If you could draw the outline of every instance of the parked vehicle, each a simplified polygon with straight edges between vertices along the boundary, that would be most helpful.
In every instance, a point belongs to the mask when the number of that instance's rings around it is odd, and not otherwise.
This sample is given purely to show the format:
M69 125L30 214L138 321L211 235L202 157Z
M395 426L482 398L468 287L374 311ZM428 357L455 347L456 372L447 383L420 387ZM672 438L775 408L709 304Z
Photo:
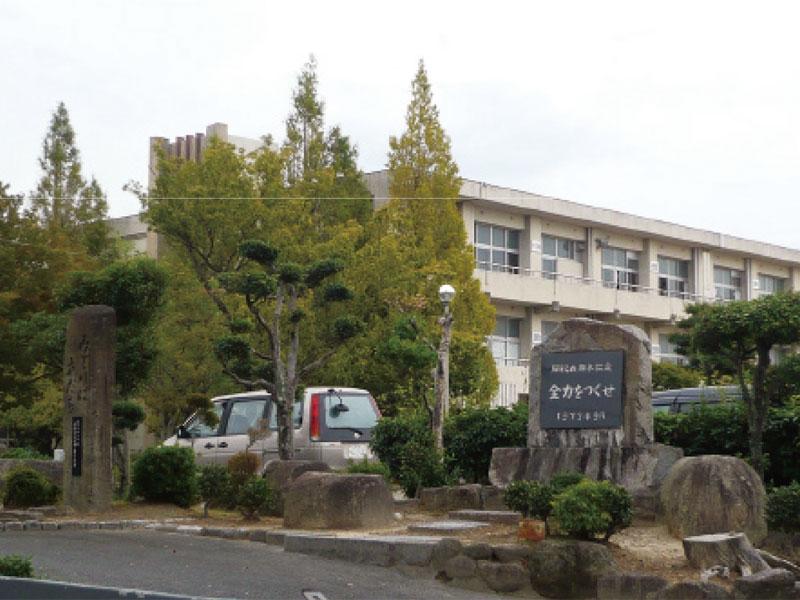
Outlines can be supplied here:
M717 404L728 401L742 401L742 396L740 387L736 385L712 386L677 389L653 392L652 397L653 412L687 413L695 407L701 404Z
M349 462L373 458L368 445L380 414L377 404L367 390L353 388L306 387L302 400L295 402L293 407L294 433L294 459L322 461L334 468L346 467ZM217 397L212 399L213 410L218 418L218 425L211 427L205 424L198 413L192 415L165 444L193 448L198 464L225 464L235 454L246 450L258 455L264 464L278 457L278 440L276 407L267 391L259 391Z

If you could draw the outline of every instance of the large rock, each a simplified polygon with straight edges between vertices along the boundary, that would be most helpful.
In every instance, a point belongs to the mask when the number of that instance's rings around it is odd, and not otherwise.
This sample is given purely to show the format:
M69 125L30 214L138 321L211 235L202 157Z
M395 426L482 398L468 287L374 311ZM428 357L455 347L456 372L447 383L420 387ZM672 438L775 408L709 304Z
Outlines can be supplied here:
M617 568L607 547L601 544L581 541L548 539L533 545L528 555L528 565L532 587L537 593L550 598L595 598L598 580L604 576L616 572Z
M283 495L288 486L305 472L330 472L331 470L329 465L323 462L302 460L276 460L266 462L262 474L270 486L276 493L276 507L275 514L282 517L284 510L284 500Z
M734 583L734 598L746 600L790 600L795 598L795 576L785 569L768 569L755 574L737 579Z
M668 586L668 581L661 577L649 574L624 572L605 575L598 579L596 596L598 600L646 600L648 594L655 593Z
M766 495L762 482L756 472L743 460L730 456L708 455L684 458L676 463L662 484L660 497L669 531L677 538L731 531L743 531L756 546L766 537L767 529L765 517Z
M477 510L482 508L482 486L478 484L469 484L460 486L450 486L431 488L423 488L420 492L420 509L429 512L440 513L463 509L473 509Z
M391 493L383 477L378 475L349 475L319 472L305 472L284 490L284 527L291 528L350 529L379 527L391 525L394 519L394 511Z
M491 590L498 592L507 593L515 592L523 588L527 585L528 575L525 569L519 564L507 563L498 563L485 560L479 560L477 564L479 576Z

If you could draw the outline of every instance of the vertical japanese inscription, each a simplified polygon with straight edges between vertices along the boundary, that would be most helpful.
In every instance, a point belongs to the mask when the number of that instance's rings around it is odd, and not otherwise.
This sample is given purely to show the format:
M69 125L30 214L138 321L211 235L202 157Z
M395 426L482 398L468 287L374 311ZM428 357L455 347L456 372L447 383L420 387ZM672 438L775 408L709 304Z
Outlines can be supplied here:
M82 473L82 457L83 441L82 437L83 429L83 417L77 416L79 417L72 417L72 463L71 467L73 476L80 476Z
M546 353L542 355L541 390L541 427L547 429L593 428L604 429L621 427L622 421L624 352L620 350L608 351L564 352Z

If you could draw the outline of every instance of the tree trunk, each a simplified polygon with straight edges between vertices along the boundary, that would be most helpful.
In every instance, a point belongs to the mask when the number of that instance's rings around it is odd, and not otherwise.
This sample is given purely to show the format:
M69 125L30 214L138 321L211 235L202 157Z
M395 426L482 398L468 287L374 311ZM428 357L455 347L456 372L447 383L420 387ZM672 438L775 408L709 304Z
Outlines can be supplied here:
M697 568L706 569L719 565L738 570L745 576L765 570L770 567L753 547L744 533L722 533L683 538L684 553L690 565Z
M434 379L435 401L432 426L436 448L443 452L443 429L444 421L449 411L449 358L451 331L453 318L448 311L439 321L443 328L442 336L437 355L437 366L434 372Z
M769 348L759 348L756 366L753 381L753 392L748 413L749 441L752 466L763 480L765 472L765 462L763 452L763 434L768 412L768 401L766 395L766 374L770 363Z

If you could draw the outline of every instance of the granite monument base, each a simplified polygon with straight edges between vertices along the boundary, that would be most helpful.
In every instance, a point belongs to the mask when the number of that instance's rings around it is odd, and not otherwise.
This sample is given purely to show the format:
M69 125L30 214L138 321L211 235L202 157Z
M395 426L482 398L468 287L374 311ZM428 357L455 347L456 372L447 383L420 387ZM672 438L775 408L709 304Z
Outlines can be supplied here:
M571 447L497 448L493 450L489 473L489 479L494 486L503 487L516 480L534 480L547 482L557 473L564 471L576 471L596 480L607 480L624 487L634 496L655 494L672 466L683 457L682 449L661 444L653 444L641 447L589 447L581 448Z

